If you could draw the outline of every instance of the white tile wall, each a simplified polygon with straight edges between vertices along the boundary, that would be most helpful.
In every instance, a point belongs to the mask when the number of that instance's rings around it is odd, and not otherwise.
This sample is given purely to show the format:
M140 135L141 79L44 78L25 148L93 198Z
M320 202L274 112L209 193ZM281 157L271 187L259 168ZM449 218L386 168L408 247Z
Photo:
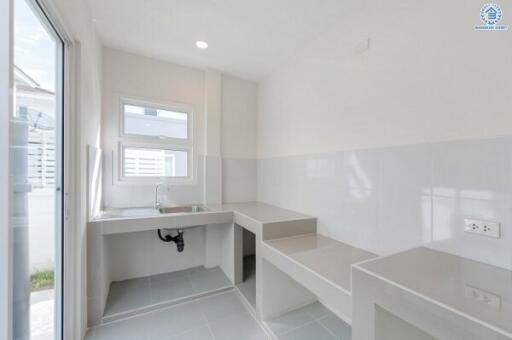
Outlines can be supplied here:
M493 139L459 141L309 155L261 159L257 165L258 187L258 200L318 217L319 233L383 255L427 243L432 247L484 262L512 269L512 136ZM474 218L502 222L502 238L498 240L463 234L463 218Z
M104 163L105 177L103 185L104 191L103 199L105 207L111 208L142 207L150 207L154 205L155 201L155 184L127 183L116 185L114 183L112 162L113 154L104 153L105 157ZM181 184L171 184L167 186L167 190L159 189L159 198L162 203L170 202L180 204L195 203L199 203L203 202L204 182L205 157L201 155L196 155L192 171L194 172L194 179L193 183Z
M222 194L224 203L244 202L255 201L257 196L257 172L257 161L254 159L240 159L224 158L222 166L222 181L223 187Z

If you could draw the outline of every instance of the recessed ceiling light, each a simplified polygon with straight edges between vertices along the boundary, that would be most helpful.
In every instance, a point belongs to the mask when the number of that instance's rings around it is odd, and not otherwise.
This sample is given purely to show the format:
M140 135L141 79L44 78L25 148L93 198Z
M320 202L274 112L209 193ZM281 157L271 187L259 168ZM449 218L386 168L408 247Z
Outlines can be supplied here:
M208 44L206 42L202 41L198 41L195 43L197 48L204 49L208 48Z

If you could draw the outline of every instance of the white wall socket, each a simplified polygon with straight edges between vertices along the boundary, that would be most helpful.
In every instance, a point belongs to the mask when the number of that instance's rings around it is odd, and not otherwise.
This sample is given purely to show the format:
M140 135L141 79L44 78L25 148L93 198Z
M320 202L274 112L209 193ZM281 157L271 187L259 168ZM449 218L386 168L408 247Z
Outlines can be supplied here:
M472 286L467 284L465 286L465 297L486 305L496 310L501 310L501 306L502 304L501 300L501 296L492 293Z
M480 235L499 239L501 234L500 229L500 223L494 222L485 221L470 219L465 219L465 232Z

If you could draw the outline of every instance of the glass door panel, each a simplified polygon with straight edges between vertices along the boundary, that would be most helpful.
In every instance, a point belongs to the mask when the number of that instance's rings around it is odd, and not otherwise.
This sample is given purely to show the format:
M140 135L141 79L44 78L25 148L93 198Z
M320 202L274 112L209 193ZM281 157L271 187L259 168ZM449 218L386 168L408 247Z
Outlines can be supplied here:
M11 166L10 173L12 192L11 224L13 239L13 331L14 339L61 339L62 290L60 281L62 276L62 212L62 92L63 44L35 0L14 0L14 57L13 74L15 93L15 104L11 119Z

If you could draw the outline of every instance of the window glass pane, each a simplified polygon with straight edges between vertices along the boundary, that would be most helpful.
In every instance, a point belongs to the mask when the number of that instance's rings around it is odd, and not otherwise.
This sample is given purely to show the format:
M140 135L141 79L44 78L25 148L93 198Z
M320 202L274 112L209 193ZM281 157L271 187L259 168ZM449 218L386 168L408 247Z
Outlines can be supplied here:
M123 167L125 177L187 177L188 173L188 152L175 150L163 149L137 148L124 148Z
M124 133L129 134L147 136L167 137L171 138L188 139L188 115L187 113L161 109L159 108L147 107L124 104Z

